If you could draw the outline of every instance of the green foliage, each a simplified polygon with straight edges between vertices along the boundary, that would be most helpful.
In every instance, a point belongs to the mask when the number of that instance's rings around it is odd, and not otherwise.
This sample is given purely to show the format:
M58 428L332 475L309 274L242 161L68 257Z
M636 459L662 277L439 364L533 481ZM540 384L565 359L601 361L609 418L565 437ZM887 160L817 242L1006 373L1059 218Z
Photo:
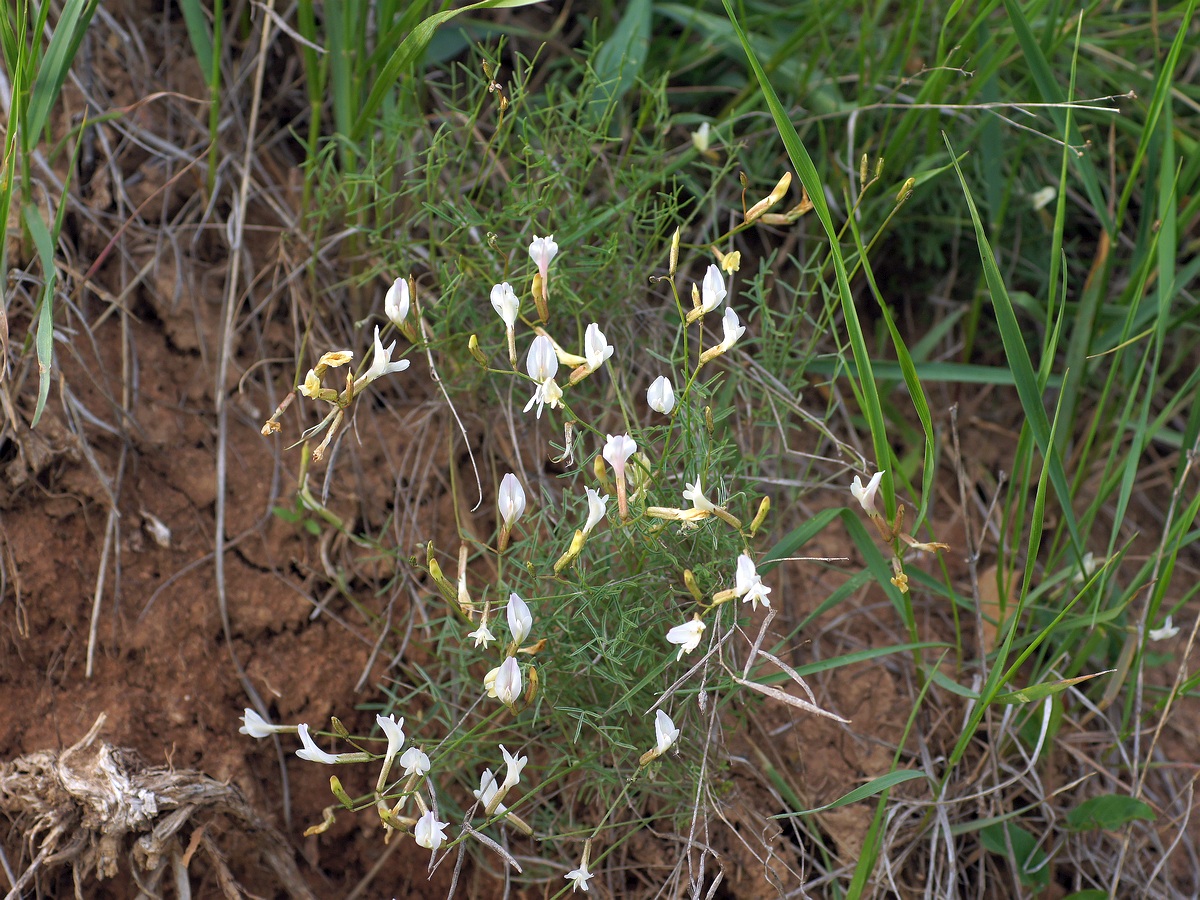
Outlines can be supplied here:
M364 52L306 57L315 123L326 92L334 96L329 134L312 125L305 181L314 234L350 234L349 308L354 323L373 314L372 284L414 273L427 349L450 399L481 416L522 405L530 380L507 369L507 338L486 301L489 286L509 280L523 300L522 357L533 325L529 239L552 232L565 251L554 267L549 333L572 352L595 321L627 360L569 389L564 409L545 414L555 441L554 488L536 496L509 549L462 528L468 572L495 572L464 611L441 571L455 568L455 546L420 559L448 606L422 628L438 664L407 667L389 691L389 707L423 706L423 739L445 741L443 760L488 761L494 741L521 742L535 726L558 754L538 772L543 784L571 785L604 816L631 798L683 804L702 768L694 753L644 769L632 761L654 739L649 711L663 696L727 709L745 684L729 669L689 683L662 634L696 603L728 587L733 559L749 550L764 572L821 536L853 548L857 560L776 650L869 588L894 609L892 641L781 670L759 661L745 670L758 688L875 659L906 655L916 690L908 727L954 720L944 757L913 757L901 741L891 768L818 810L805 808L781 771L770 777L790 808L780 815L821 845L808 814L872 798L876 811L855 866L830 878L851 897L871 892L898 794L929 784L941 818L961 794L977 798L983 751L1022 771L1041 765L1078 701L1116 710L1121 740L1145 728L1144 669L1168 658L1144 652L1147 633L1192 598L1172 575L1196 540L1200 502L1185 489L1190 450L1200 445L1194 306L1188 286L1200 270L1186 235L1199 210L1196 125L1174 114L1196 92L1173 81L1186 62L1195 3L1176 6L1157 23L1174 36L1164 54L1142 53L1159 35L1096 4L1080 12L1048 1L896 7L721 2L625 4L581 25L590 55L514 54L502 35L519 33L509 20L474 47L422 7L385 9L374 47L354 15L320 23L311 4L300 9L303 34ZM652 521L644 510L679 506L683 480L700 477L744 523L760 490L790 502L797 495L764 488L790 439L807 428L854 469L885 469L883 514L866 526L858 509L819 508L772 542L710 521L693 533ZM490 658L462 639L484 603L499 607L510 590L536 601L538 628L553 636L534 662L539 686L529 709L462 712ZM1140 808L1082 804L1067 817L1072 833L1033 837L1014 818L1058 799L1042 798L1015 813L1002 786L992 819L950 825L930 814L917 829L938 840L978 840L1032 890L1049 885L1048 849L1098 827L1136 827ZM740 363L718 374L695 365L695 332L678 324L709 247L744 253L731 303L751 326ZM578 560L556 573L554 563L583 519L602 436L628 429L647 452L634 516L590 537ZM983 386L1013 413L1011 456L986 473L960 455L958 423L942 410ZM947 521L944 489L975 533L969 578L951 564L908 565L909 545L933 540L929 523ZM1161 535L1134 555L1127 522L1156 454L1171 454ZM770 190L790 164L813 207L808 219L745 223L736 215ZM648 417L639 395L657 372L670 372L683 398L668 424ZM813 453L794 482L846 485L845 469ZM980 554L996 558L997 608L980 603ZM727 606L712 605L709 635L748 624ZM683 232L681 276L662 280L671 234ZM433 46L450 63L418 83L421 53ZM538 804L535 828L555 834L556 811ZM931 619L953 629L953 640L923 640ZM704 122L712 148L687 134ZM316 316L342 315L332 298Z
M1045 851L1039 846L1039 842L1031 833L1012 822L990 824L979 831L983 846L991 852L1009 859L1022 886L1039 890L1048 887L1050 882L1049 860Z
M1066 819L1067 827L1075 831L1092 830L1102 830L1115 831L1136 820L1154 821L1156 817L1151 806L1143 801L1127 795L1107 794L1090 798L1071 810Z
M42 272L34 331L39 378L37 399L31 425L37 427L49 395L53 350L54 299L57 279L54 246L60 232L67 205L62 201L49 223L34 202L30 158L48 132L49 118L99 0L67 0L44 48L43 35L48 25L49 3L42 3L34 17L28 0L17 0L0 10L0 51L10 83L9 113L0 176L0 219L8 224L14 204L21 209L21 221L34 246ZM8 273L8 240L0 244L0 272Z

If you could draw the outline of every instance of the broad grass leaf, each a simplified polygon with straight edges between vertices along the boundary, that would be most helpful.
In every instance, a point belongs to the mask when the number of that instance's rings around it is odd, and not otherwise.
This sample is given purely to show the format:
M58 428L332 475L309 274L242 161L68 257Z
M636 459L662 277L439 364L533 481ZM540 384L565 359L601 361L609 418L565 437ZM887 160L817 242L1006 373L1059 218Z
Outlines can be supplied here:
M1117 830L1126 824L1136 820L1152 821L1156 818L1153 809L1146 803L1136 798L1121 794L1107 794L1088 799L1070 812L1066 818L1067 827L1074 831Z

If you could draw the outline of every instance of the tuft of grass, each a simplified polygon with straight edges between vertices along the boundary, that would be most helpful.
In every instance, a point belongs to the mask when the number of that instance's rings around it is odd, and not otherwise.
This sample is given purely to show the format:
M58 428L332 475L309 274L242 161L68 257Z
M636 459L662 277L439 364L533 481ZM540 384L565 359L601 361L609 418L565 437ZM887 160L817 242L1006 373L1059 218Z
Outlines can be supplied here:
M54 246L61 231L67 204L59 200L56 210L40 210L34 188L33 159L48 131L48 120L97 5L97 0L67 0L43 47L43 36L49 25L50 4L44 2L35 12L28 0L17 0L0 12L0 46L8 84L7 123L0 180L0 219L10 226L13 208L20 208L20 226L34 246L42 273L30 337L35 348L38 371L38 393L30 427L38 425L48 397L52 371L54 310L57 275ZM0 271L9 272L9 248L7 238L0 248Z

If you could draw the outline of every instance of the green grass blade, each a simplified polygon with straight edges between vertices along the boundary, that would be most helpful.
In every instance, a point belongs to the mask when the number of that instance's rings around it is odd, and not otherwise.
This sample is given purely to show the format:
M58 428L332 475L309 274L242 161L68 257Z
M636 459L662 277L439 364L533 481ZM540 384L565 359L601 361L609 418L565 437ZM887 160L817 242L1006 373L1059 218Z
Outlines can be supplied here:
M178 0L185 22L186 27L193 52L196 57L202 71L207 76L212 70L213 48L213 39L201 3L197 0Z
M829 252L834 268L839 300L859 377L855 392L859 398L871 432L877 468L891 468L893 456L887 436L886 426L872 368L872 363L858 316L835 226L825 196L823 183L787 112L770 82L733 11L730 0L722 0L723 5L756 77L781 139L829 240ZM889 516L895 508L894 490L890 479L884 478L883 489Z
M37 426L47 401L50 382L53 348L53 302L57 273L54 258L54 249L51 235L36 206L31 204L25 206L22 211L25 222L37 250L43 273L35 340L39 374L38 396L30 428Z
M652 6L651 0L635 0L627 6L616 28L594 56L593 67L599 83L588 107L588 119L594 124L600 121L609 107L632 88L645 63L649 48Z
M1174 73L1179 64L1182 52L1191 35L1191 23L1196 11L1197 0L1189 0L1166 58L1159 71L1154 90L1146 111L1146 121L1141 130L1138 145L1128 172L1124 177L1124 185L1117 209L1117 221L1121 221L1135 189L1141 182L1137 175L1149 149L1150 142L1157 131L1158 119L1168 107L1167 101L1174 82Z
M831 810L872 797L900 784L916 780L928 780L928 774L913 770L897 770L873 779L832 802L823 806L801 811L774 815L772 819L789 819Z
M376 113L395 83L410 67L416 63L429 43L438 27L462 13L483 9L516 8L532 5L542 0L482 0L457 9L447 10L429 16L415 27L396 48L376 77L375 81L354 122L350 137L358 143L367 132Z
M914 362L905 342L897 329L890 309L879 289L856 223L851 216L851 233L854 238L862 268L886 326L897 356L897 361L921 426L924 440L921 489L919 493L918 508L910 527L913 535L924 520L932 494L936 463L935 443L932 421L927 399L916 370ZM898 467L894 475L898 478L907 478L906 474Z
M1067 99L1058 83L1050 66L1023 13L1014 0L1003 0L1026 63L1043 100L1048 103L1065 103ZM1100 185L1099 175L1089 155L1074 156L1074 163L1092 207L1093 213L1098 217L1103 228L1110 235L1115 234L1114 223ZM1067 120L1066 109L1050 107L1048 113L1062 131L1066 132L1066 141L1073 146L1082 146L1086 143L1077 126Z
M67 0L58 22L53 31L45 56L42 60L31 92L23 134L25 152L32 152L65 80L76 52L98 4L98 0Z
M1022 330L1018 322L982 222L965 177L956 160L955 165L976 234L979 252L997 324L1009 363L1013 370L1017 393L1035 441L1049 468L1049 477L1060 505L1063 517L1072 541L1077 559L1082 560L1084 544L1072 506L1072 496L1060 456L1051 441L1051 429L1036 376ZM946 137L947 149L953 159L954 151Z

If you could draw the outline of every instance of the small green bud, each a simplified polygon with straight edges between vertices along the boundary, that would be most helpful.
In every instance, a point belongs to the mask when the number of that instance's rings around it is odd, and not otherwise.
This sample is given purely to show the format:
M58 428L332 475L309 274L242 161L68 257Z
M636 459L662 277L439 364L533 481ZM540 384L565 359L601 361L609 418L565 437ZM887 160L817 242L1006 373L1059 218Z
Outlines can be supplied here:
M343 787L339 779L336 775L330 777L330 787L331 791L337 800L341 803L343 807L349 810L353 810L353 802Z

